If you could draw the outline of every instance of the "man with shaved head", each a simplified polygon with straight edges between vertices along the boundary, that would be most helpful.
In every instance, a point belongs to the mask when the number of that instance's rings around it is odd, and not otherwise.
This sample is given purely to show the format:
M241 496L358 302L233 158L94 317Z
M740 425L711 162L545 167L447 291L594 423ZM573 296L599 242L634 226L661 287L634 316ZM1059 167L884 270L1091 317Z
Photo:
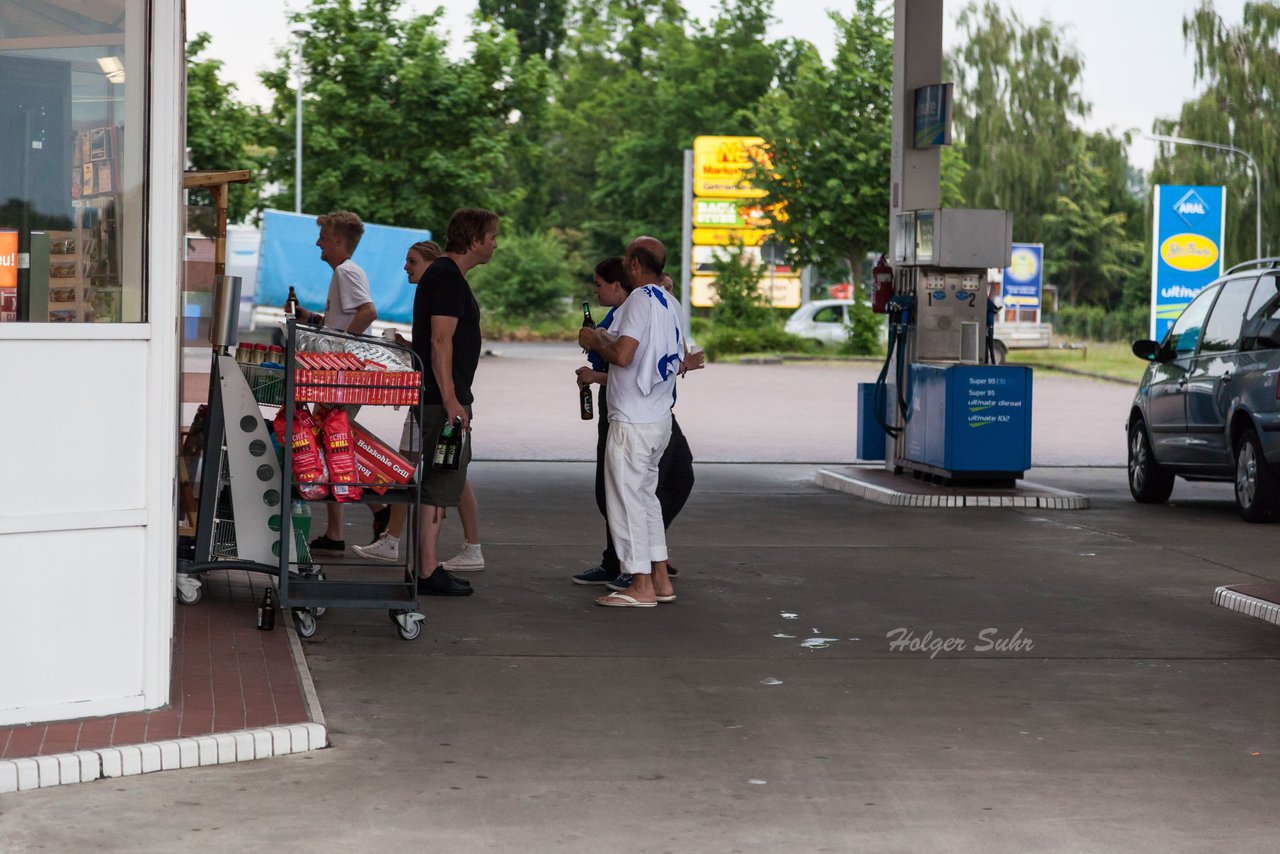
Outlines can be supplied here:
M656 238L644 236L630 242L623 260L624 288L629 292L608 330L582 328L578 344L597 353L610 367L606 394L610 418L604 460L605 495L609 529L624 573L632 577L628 588L599 597L596 604L613 607L654 607L660 602L674 602L675 596L668 572L666 540L661 506L657 496L659 463L671 438L675 380L682 367L684 344L680 330L680 305L658 285L665 262L665 247Z

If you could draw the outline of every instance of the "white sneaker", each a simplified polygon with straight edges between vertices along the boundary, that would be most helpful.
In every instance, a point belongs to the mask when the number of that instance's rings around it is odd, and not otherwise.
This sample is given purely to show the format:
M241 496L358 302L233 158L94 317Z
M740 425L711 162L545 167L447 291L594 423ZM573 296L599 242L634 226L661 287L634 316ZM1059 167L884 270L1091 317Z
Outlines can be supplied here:
M364 558L397 564L399 560L399 540L385 533L371 544L366 546L353 546L353 551Z
M464 540L462 547L458 554L443 563L444 568L451 572L461 572L480 571L485 568L485 562L482 555L481 545L469 543Z

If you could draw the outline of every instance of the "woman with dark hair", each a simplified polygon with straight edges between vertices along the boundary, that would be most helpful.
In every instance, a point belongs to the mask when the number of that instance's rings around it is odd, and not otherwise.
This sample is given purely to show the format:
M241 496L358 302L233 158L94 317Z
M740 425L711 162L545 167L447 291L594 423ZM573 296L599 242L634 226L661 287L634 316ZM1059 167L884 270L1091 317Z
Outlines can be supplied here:
M664 529L669 526L686 502L694 484L692 456L686 439L673 415L671 438L659 464L659 480L657 494L662 511ZM596 410L599 414L595 487L596 501L601 514L607 519L604 479L604 455L609 426L609 414L605 391L608 380L608 363L592 350L586 355L591 365L578 368L575 375L580 386L598 384L600 388ZM612 323L615 309L627 298L628 292L623 285L624 273L623 258L615 256L603 260L596 265L593 284L599 304L610 308L596 328L608 329ZM599 565L572 577L574 583L584 585L605 585L614 590L626 590L630 585L631 576L623 573L611 535L606 524L606 544ZM668 566L668 575L673 577L679 574L674 566ZM700 358L696 366L702 367Z

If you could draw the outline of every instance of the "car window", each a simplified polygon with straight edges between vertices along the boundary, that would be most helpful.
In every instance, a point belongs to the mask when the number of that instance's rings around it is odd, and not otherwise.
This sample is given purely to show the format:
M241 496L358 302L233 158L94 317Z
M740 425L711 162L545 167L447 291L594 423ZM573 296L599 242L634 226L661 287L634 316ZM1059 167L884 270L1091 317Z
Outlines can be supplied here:
M1251 299L1247 317L1249 321L1260 317L1268 319L1280 319L1280 280L1275 273L1261 278Z
M838 324L843 322L843 310L841 306L827 306L815 312L813 319L815 323L836 323Z
M1210 286L1197 295L1181 315L1170 330L1166 345L1169 351L1180 357L1194 353L1199 340L1202 326L1218 290L1217 286Z
M1205 324L1200 346L1200 353L1216 353L1234 350L1238 348L1246 310L1257 279L1251 278L1230 280L1223 285L1208 320Z

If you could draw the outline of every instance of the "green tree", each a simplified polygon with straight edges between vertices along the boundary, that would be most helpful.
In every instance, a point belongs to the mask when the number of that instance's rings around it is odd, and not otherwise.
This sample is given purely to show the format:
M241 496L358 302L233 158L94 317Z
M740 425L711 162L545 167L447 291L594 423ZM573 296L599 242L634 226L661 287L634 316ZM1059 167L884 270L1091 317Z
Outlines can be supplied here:
M992 0L968 4L957 17L962 47L947 60L955 88L955 130L969 168L962 185L970 207L1004 209L1013 213L1014 240L1040 240L1040 220L1059 191L1062 164L1069 153L1078 150L1081 123L1090 110L1080 91L1082 60L1074 47L1064 44L1060 30L1047 20L1029 26L1015 13L1004 14Z
M742 246L738 246L719 256L712 262L712 271L716 281L716 301L711 310L710 317L716 329L762 329L778 325L776 315L762 294L760 287L766 267L754 264L745 256Z
M1083 302L1114 305L1135 268L1140 270L1143 245L1140 239L1132 239L1128 233L1129 217L1127 211L1114 209L1106 197L1107 175L1095 161L1082 138L1076 151L1071 152L1062 176L1062 185L1050 211L1043 216L1046 273L1062 290L1062 296L1069 305L1075 306Z
M1154 131L1233 146L1252 154L1261 171L1263 236L1261 251L1255 245L1255 220L1257 200L1254 178L1244 158L1225 152L1186 146L1163 146L1152 172L1153 183L1226 185L1227 189L1227 230L1223 255L1232 263L1273 252L1276 246L1270 233L1280 218L1280 192L1275 179L1280 173L1280 138L1276 133L1276 105L1280 98L1280 7L1273 2L1246 2L1240 26L1228 26L1214 9L1210 0L1204 0L1183 22L1183 34L1194 55L1196 80L1205 87L1202 93L1184 103L1177 120L1156 120Z
M830 13L839 38L832 67L826 67L815 50L804 44L789 59L787 74L790 79L763 99L757 111L757 127L766 141L767 160L752 170L748 180L785 205L785 217L774 224L791 257L800 264L828 264L839 258L857 276L867 251L887 245L889 200L892 67L891 18L876 11L875 0L859 0L851 17Z
M228 196L228 215L231 222L241 221L259 206L263 167L272 152L256 145L254 141L262 139L267 126L259 111L238 101L235 86L221 80L222 61L200 57L212 40L208 33L200 32L186 45L187 77L187 145L191 168L201 170L250 170L253 174L253 183L230 185ZM199 190L192 204L213 204L207 193Z
M470 38L471 55L457 61L449 60L446 40L437 32L438 9L432 16L399 17L402 0L316 0L294 20L308 21L313 31L303 47L305 87L303 208L312 212L343 208L352 209L371 222L442 230L453 210L466 205L503 210L516 198L511 132L516 106L531 99L530 89L544 79L520 58L516 38L498 27L477 26ZM293 194L294 154L294 94L290 52L280 52L281 67L262 74L263 83L276 95L271 110L271 138L280 154L271 163L270 175L286 189L273 202L289 205Z
M668 248L668 269L677 275L681 218L682 154L698 134L754 134L751 110L770 88L779 68L779 45L765 40L772 0L723 0L717 17L707 25L687 22L683 8L673 0L598 0L584 3L574 11L574 30L560 67L564 79L555 108L560 139L551 190L552 222L584 230L593 255L618 254L629 238L646 232L662 239Z
M478 10L481 15L492 19L515 33L523 56L527 57L536 56L549 63L554 64L566 35L565 24L567 8L567 0L479 0Z
M489 263L473 269L469 276L482 310L503 323L534 322L559 317L572 317L568 300L580 290L574 275L574 267L564 245L554 234L507 232L502 236L500 249Z

